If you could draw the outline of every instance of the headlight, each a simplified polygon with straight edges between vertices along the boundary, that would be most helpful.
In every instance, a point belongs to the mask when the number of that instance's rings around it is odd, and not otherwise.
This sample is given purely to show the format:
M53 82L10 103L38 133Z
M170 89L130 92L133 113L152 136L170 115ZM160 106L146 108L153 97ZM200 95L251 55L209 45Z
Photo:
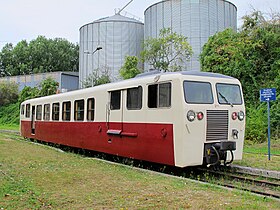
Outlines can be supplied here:
M238 114L238 119L241 121L243 121L245 116L244 112L242 111L241 110Z
M194 121L195 117L195 112L191 110L190 111L189 110L187 114L187 118L190 122Z

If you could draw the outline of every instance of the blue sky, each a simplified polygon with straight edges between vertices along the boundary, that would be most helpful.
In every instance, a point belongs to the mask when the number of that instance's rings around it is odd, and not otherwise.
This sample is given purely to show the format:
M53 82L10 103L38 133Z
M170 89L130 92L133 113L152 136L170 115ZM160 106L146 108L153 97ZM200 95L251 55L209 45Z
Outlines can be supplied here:
M114 15L115 8L120 8L127 4L130 0L47 0L0 0L0 50L8 42L15 44L24 39L28 41L35 39L38 35L42 35L48 38L54 38L58 37L65 38L74 43L79 43L79 28L83 25L100 18ZM253 8L267 13L271 11L271 10L280 12L280 0L228 0L236 5L238 9L238 16L239 24L242 16L249 13ZM124 10L140 18L144 19L144 11L152 4L161 1L159 0L135 0Z

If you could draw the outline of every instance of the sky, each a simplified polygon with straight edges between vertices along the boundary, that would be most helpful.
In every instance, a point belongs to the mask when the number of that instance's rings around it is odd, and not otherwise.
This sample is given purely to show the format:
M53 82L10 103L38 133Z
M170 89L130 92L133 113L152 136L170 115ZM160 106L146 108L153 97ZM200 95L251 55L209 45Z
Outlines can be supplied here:
M127 4L130 0L0 0L0 50L7 43L13 43L15 46L19 41L24 40L30 41L37 38L40 34L48 38L64 38L71 42L75 43L79 43L79 28L84 25L98 19L114 15L116 8L121 8ZM237 6L238 12L238 25L241 25L241 17L249 13L254 9L259 10L265 13L272 11L280 12L280 0L228 0ZM134 0L129 6L124 10L144 20L144 11L151 5L161 1L159 0Z

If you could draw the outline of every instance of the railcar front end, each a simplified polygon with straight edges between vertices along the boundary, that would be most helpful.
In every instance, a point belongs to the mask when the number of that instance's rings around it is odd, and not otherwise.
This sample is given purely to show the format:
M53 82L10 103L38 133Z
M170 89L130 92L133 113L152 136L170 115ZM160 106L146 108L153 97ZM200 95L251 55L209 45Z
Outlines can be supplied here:
M214 165L222 163L226 165L231 163L234 160L238 160L242 159L242 155L245 129L245 109L241 86L238 80L224 75L203 73L204 77L187 75L183 80L183 105L184 109L183 126L181 126L182 134L181 139L177 138L175 142L176 153L176 165L181 167L193 165L200 165L205 164L210 165Z

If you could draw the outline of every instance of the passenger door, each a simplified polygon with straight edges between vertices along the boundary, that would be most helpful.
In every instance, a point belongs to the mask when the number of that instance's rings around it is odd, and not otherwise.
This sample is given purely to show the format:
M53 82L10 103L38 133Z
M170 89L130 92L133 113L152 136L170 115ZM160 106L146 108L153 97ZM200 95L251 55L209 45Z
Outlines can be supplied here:
M109 100L107 110L107 130L108 128L107 133L113 135L121 135L121 133L123 129L123 90L114 90L109 92Z

